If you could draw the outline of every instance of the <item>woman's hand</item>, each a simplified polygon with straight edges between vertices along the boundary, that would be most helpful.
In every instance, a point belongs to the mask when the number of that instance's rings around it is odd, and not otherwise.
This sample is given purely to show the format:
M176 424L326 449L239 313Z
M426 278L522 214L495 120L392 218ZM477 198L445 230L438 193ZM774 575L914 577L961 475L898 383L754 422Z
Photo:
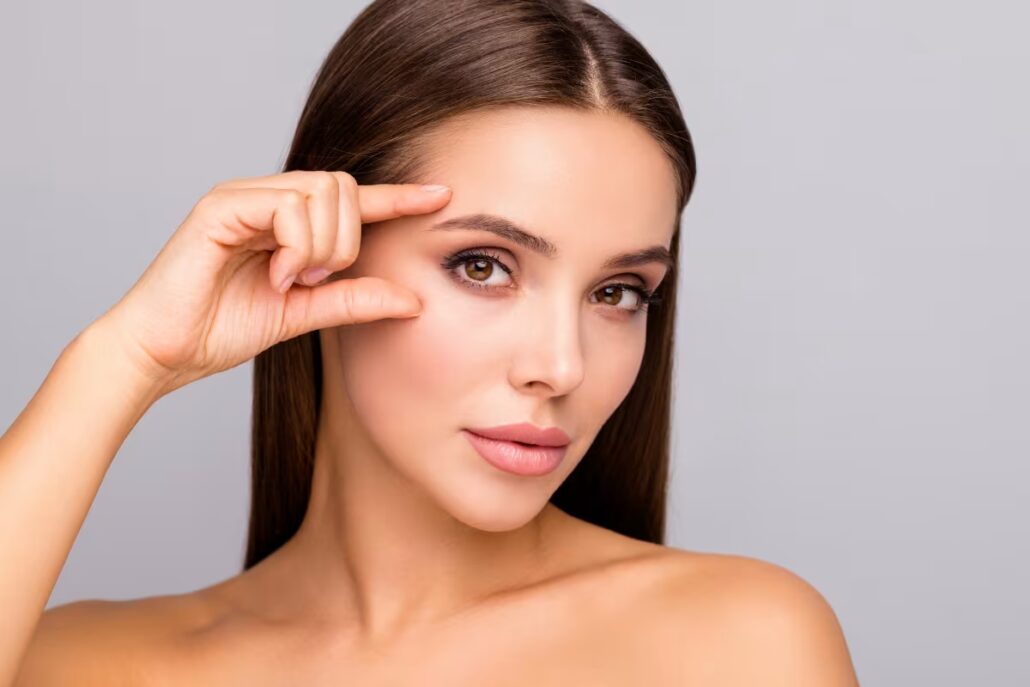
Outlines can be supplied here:
M359 252L362 224L435 211L451 199L450 190L431 192L416 184L360 186L345 172L293 171L270 176L238 179L216 184L196 205L128 293L91 326L101 327L148 380L167 393L191 382L245 362L275 344L319 328L416 315L421 311L421 302L411 290L380 278L364 277L318 284L328 275L352 264Z

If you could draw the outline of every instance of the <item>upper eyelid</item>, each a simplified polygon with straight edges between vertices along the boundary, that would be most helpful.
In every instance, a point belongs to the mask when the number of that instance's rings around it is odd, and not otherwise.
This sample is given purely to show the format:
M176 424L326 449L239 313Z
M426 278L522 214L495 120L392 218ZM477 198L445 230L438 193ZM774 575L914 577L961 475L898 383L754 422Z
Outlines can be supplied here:
M487 213L477 213L470 215L449 218L435 224L429 229L434 231L447 230L481 231L490 232L498 236L549 258L557 258L557 247L550 241L527 231L508 218ZM667 248L661 245L655 245L642 250L612 256L606 263L605 268L629 267L652 262L658 262L666 267L666 273L675 269L675 260Z
M446 258L448 262L460 259L471 259L478 254L482 255L483 259L496 260L494 256L483 254L488 251L502 251L510 255L514 255L513 251L509 248L489 246L476 246L456 251ZM640 280L640 287L646 291L654 291L650 286L649 280L645 275L634 273L620 273L607 278L608 279L614 279L623 275L633 277ZM518 271L516 269L508 268L512 274Z
M518 271L509 267L499 260L494 256L488 253L492 251L502 251L511 254L511 251L507 249L490 247L472 247L454 252L445 260L449 262L470 260L477 257L492 261L496 261L502 265L513 273Z
M511 287L493 287L477 284L472 280L466 280L454 274L454 270L462 264L474 258L482 259L500 265L502 270L511 277L514 272L496 257L488 253L492 248L473 247L454 252L445 257L442 263L455 281L470 284L470 288L489 289L499 288L503 290ZM642 281L642 285L629 284L624 282L613 282L600 287L604 288L612 286L626 288L636 293L638 298L642 300L641 306L634 310L628 311L630 314L647 313L650 304L662 299L657 293L657 287L652 289L643 277L633 274Z

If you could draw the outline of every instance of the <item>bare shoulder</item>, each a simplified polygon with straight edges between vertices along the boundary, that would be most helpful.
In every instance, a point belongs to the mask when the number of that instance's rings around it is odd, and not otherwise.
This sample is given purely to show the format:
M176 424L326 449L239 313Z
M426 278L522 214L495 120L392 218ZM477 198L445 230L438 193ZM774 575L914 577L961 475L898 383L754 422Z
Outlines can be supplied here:
M789 685L796 687L808 685L854 687L858 684L843 630L829 602L812 584L788 569L770 562L739 555L697 552L668 548L653 586L649 605L654 645L666 659L659 665L664 677L695 680L707 685Z
M573 536L561 541L570 559L582 558L590 562L558 589L578 620L584 664L603 665L607 675L624 676L627 681L658 685L702 684L711 687L742 687L760 684L767 687L857 687L858 683L840 623L828 601L815 587L796 573L773 563L745 556L687 550L634 539L585 523L573 523Z
M160 674L167 647L191 627L203 623L210 612L209 605L197 594L175 594L128 600L86 599L53 607L43 612L20 666L14 687L46 687L50 685L152 685L151 678Z

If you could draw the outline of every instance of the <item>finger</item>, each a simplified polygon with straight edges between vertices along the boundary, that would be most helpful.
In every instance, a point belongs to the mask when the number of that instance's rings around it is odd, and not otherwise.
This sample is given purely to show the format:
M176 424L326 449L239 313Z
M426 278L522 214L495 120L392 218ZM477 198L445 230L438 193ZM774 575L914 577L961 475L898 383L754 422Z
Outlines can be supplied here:
M317 170L292 170L284 172L268 175L234 178L216 183L214 188L298 188L302 186L310 189L311 175L323 173Z
M300 273L299 282L309 285L319 282L327 273L318 272L333 255L339 234L339 226L340 182L337 175L327 172L310 172L302 179L313 189L309 196L308 205L312 228L312 252L304 270Z
M333 273L340 271L351 265L359 254L363 224L413 214L436 211L450 195L448 188L429 190L419 184L381 185L360 186L351 175L341 172L332 172L339 180L338 232L332 257L323 265L325 271L315 274L315 282Z
M339 172L335 172L339 180L340 192L338 214L339 221L337 237L332 256L325 266L329 274L340 271L351 265L359 254L362 235L362 227L359 203L359 186L352 176Z
M263 176L239 178L221 182L214 187L231 189L252 188L268 188L293 189L304 192L307 198L312 237L312 247L308 263L304 265L298 277L298 282L310 285L319 282L325 275L318 273L318 269L332 259L340 231L339 226L340 186L347 181L341 177L351 177L341 172L332 172L316 170L293 170L285 173Z
M293 170L286 172L260 176L242 177L220 181L213 188L284 188L303 189L310 192L317 188L317 175L323 175L328 172L314 170Z
M416 294L407 288L381 278L368 276L330 282L310 288L294 289L289 292L284 313L282 341L321 328L362 323L387 318L401 318L414 317L421 313L422 305Z
M194 224L206 238L218 244L233 248L246 245L271 234L277 247L270 262L269 274L273 289L277 288L286 277L297 274L306 264L311 252L311 232L306 199L302 192L291 189L253 188L216 188L198 200L192 213Z
M437 210L452 196L452 190L445 185L438 190L431 190L432 185L410 184L373 184L357 186L361 223L368 223L397 218L405 215L420 214ZM308 175L319 172L304 170L291 170L291 171L273 175L239 178L220 182L216 187L236 188L251 187L295 187L299 184L307 183ZM348 176L354 181L353 176L341 171L332 173Z
M450 200L452 193L449 187L444 186L439 190L431 190L431 185L411 184L381 184L358 186L358 194L361 222L366 223L382 221L408 215L428 213L438 210Z
M273 189L279 199L272 216L272 229L279 247L274 251L269 264L269 276L272 287L279 293L285 293L300 273L310 262L313 236L307 198L303 192L290 189Z
M319 259L326 242L321 219L315 222L312 230L316 236L312 251L318 251L319 258L311 258L310 264L304 267L312 269L300 282L310 285L317 283L332 273L342 270L354 262L359 252L363 224L436 211L448 203L453 194L448 186L416 184L376 184L360 186L352 175L341 171L330 172L301 170L294 170L280 174L236 179L219 183L216 188L276 187L305 189L317 195L316 188L330 174L338 181L338 195L336 233L330 257L326 260ZM314 212L329 214L322 201L311 203L319 208Z

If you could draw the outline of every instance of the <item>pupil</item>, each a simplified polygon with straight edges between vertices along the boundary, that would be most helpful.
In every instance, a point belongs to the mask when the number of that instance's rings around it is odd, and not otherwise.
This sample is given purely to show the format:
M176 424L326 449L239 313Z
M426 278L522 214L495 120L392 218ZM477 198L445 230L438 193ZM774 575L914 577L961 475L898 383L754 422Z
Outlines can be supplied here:
M480 259L475 259L477 260L473 260L468 263L474 265L473 271L478 272L485 272L486 274L482 276L490 276L489 272L492 267L491 262ZM471 271L469 275L472 275Z

